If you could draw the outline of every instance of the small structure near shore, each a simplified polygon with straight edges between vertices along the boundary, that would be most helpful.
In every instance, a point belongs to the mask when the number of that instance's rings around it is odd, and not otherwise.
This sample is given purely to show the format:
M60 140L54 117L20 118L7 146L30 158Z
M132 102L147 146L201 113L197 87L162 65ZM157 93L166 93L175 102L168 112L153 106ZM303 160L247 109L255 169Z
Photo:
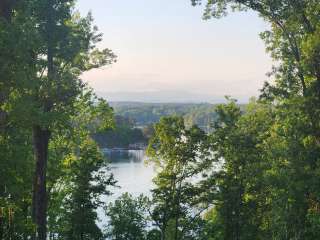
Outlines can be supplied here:
M104 154L108 154L112 152L119 152L131 150L145 150L147 146L147 145L148 144L140 142L142 143L139 143L129 144L128 147L123 147L107 148L101 148L101 152Z
M140 143L129 144L129 149L132 150L145 150L147 146L146 143L144 143L140 142Z

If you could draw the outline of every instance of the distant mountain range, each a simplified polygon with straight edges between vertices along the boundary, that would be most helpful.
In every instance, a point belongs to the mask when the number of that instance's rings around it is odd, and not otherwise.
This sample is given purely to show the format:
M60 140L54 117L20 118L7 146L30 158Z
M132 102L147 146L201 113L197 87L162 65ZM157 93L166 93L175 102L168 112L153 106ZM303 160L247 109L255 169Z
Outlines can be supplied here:
M137 102L160 103L214 103L212 104L220 103L225 103L225 98L223 95L219 96L214 96L207 94L199 94L190 92L178 91L147 91L145 92L97 92L98 96L103 98L110 102ZM248 96L231 96L237 99L239 103L247 103L249 98Z

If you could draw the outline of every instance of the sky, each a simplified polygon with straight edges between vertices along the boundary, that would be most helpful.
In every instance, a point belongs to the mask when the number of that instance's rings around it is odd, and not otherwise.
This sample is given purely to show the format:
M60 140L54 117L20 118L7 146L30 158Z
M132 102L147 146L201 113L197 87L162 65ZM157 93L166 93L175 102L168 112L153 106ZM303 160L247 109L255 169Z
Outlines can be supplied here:
M83 74L82 78L100 94L110 101L182 102L214 102L221 101L226 94L246 102L249 97L258 95L264 81L268 80L266 73L271 70L272 63L265 49L263 41L259 37L259 33L267 29L267 25L253 12L239 13L232 13L225 18L206 21L202 19L203 7L192 7L189 0L78 0L77 8L83 15L90 11L93 15L95 24L103 34L103 40L98 47L111 49L118 57L117 63Z

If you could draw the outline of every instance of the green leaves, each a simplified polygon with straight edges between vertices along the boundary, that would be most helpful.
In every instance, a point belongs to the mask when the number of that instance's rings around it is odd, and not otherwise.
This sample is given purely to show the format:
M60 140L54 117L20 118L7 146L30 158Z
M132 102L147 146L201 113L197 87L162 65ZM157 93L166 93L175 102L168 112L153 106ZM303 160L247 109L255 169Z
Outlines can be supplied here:
M96 97L80 79L80 75L85 71L113 63L116 56L108 49L100 50L95 46L101 39L101 35L92 24L92 15L82 17L74 11L75 1L71 0L25 0L23 1L12 1L12 7L6 0L0 3L0 115L1 120L0 127L0 166L4 168L1 172L0 200L1 204L7 203L15 209L15 235L10 238L19 239L33 238L37 229L40 238L46 238L46 198L50 199L49 206L49 219L50 231L60 237L70 236L64 231L72 225L80 228L83 223L74 216L83 213L83 219L90 229L82 229L90 233L91 239L102 238L102 234L95 222L97 218L95 210L99 203L98 194L109 194L106 186L115 184L112 176L108 177L108 172L97 171L104 166L104 160L97 146L91 138L91 134L102 129L107 129L113 127L113 112L105 101ZM47 138L38 138L41 134L33 133L34 141L32 141L32 128L45 133ZM70 199L74 199L74 205L65 204ZM88 207L81 209L80 204L84 204ZM36 221L37 226L29 223ZM45 142L50 142L49 149ZM0 233L3 227L0 222ZM36 172L32 169L37 165ZM31 173L36 173L34 178ZM46 185L46 175L48 180ZM31 208L31 198L33 203Z
M73 128L67 128L63 130L55 129L50 148L50 158L48 168L48 173L50 194L49 221L49 231L63 239L81 239L81 236L86 236L86 239L103 239L103 235L96 223L98 219L96 211L98 207L103 207L105 203L101 202L100 196L110 194L110 187L114 185L116 181L110 173L105 160L96 143L91 138L92 134L98 129L112 126L113 122L113 117L112 110L103 100L99 100L94 96L92 92L88 91L75 103L74 107L76 111L74 115L70 117Z
M217 211L219 219L217 221L220 227L222 222L224 239L315 239L318 232L316 225L318 212L314 211L320 200L318 192L319 170L318 162L319 158L320 129L319 120L320 78L319 69L319 47L320 5L319 1L297 1L215 0L201 1L193 0L193 4L207 3L204 18L208 19L213 17L218 18L224 16L231 10L244 10L249 9L255 11L270 24L270 29L261 34L267 49L276 64L269 75L274 78L274 84L266 83L263 89L261 97L269 106L259 104L251 105L243 116L233 103L217 108L219 118L215 125L215 130L211 137L217 158L223 159L223 165L222 171L216 174L217 184L221 195L218 199Z
M142 240L147 239L148 216L148 211L150 207L149 200L145 197L141 195L137 198L133 198L129 193L125 193L120 197L113 203L109 204L109 206L105 208L106 212L110 219L109 222L109 226L107 226L106 233L107 237L113 240Z
M150 141L147 151L150 161L154 162L158 169L158 174L153 180L156 186L152 191L152 204L153 208L152 215L152 219L165 237L165 239L186 239L195 237L195 230L200 226L196 224L200 218L201 213L207 209L210 204L210 197L213 189L207 188L206 181L202 181L201 175L210 170L211 162L210 147L206 144L207 138L206 134L202 130L195 126L188 129L184 126L184 121L182 117L163 117L155 126L155 132L153 137Z

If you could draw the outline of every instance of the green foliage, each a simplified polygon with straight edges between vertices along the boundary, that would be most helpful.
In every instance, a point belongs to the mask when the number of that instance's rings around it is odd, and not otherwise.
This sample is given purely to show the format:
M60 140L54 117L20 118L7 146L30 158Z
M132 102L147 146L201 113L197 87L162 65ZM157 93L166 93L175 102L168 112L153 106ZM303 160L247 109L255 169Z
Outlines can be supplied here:
M5 134L0 135L0 231L2 239L9 239L10 237L16 239L22 239L32 233L34 227L30 217L30 211L31 197L30 187L32 184L32 171L26 171L26 169L32 169L33 165L32 150L30 146L31 141L29 132L14 128L7 128Z
M151 236L147 238L147 233L148 215L148 211L150 204L147 198L141 195L137 198L133 198L130 194L125 193L106 208L106 212L109 218L109 225L107 228L107 238L114 240L135 240L152 239Z
M95 98L79 78L82 72L114 62L116 56L108 49L98 50L95 45L101 41L101 35L92 24L92 18L90 14L86 17L81 17L74 9L75 1L45 0L25 0L23 1L1 1L0 8L0 119L0 239L45 239L46 231L46 207L48 198L49 211L48 222L51 239L66 237L66 229L78 229L85 224L74 216L81 213L86 219L87 228L82 228L81 237L74 235L72 239L95 239L102 234L96 225L97 217L95 211L100 202L91 202L91 198L98 199L98 195L108 193L105 186L114 184L113 178L97 170L105 166L102 155L90 136L97 131L109 129L113 123L113 112L104 100ZM66 164L67 159L72 160L72 164ZM72 199L72 205L66 203Z
M115 127L112 129L110 129L96 133L93 137L98 142L101 147L114 148L129 148L130 144L138 143L142 143L147 144L147 136L145 136L143 132L140 128L136 128L132 120L116 115L115 118Z
M101 195L109 195L111 190L107 188L113 186L115 182L113 175L109 174L106 162L96 143L91 138L92 133L102 128L111 128L113 125L111 108L102 100L96 100L90 91L85 94L75 103L74 108L78 110L78 114L72 117L71 124L77 127L71 131L68 130L55 132L52 141L50 145L51 153L49 161L49 188L51 197L49 203L49 234L59 239L104 239L102 231L97 225L98 218L96 212L97 208L103 207L105 203L100 201Z
M251 102L248 106L245 114L241 114L240 109L236 106L235 101L231 100L229 104L224 106L222 105L217 108L218 118L215 124L215 130L211 137L212 144L214 145L215 156L216 160L221 162L222 169L211 176L215 179L216 187L219 191L215 198L215 210L217 214L215 217L219 224L217 225L223 227L222 233L225 239L266 239L268 236L263 228L265 212L268 206L266 197L268 184L264 178L264 174L270 167L265 161L262 146L269 134L268 132L273 120L273 115L270 106L259 103Z
M139 103L129 102L125 103L119 102L114 102L110 104L114 109L116 114L127 118L134 119L138 126L146 126L151 125L158 122L161 117L176 115L177 116L183 116L185 120L188 127L190 127L195 124L204 130L208 132L211 128L211 124L215 117L214 104L205 104L171 103Z
M108 49L101 50L96 47L102 36L93 25L91 13L82 18L74 8L76 0L35 0L13 1L0 1L0 228L0 239L45 239L48 226L48 239L105 239L97 224L97 208L106 206L100 200L100 195L108 195L115 182L92 136L102 136L101 131L114 141L109 146L118 141L126 145L146 137L151 138L147 152L157 171L150 201L142 196L134 199L127 193L106 209L111 221L107 232L111 239L224 240L270 239L277 240L316 240L320 233L320 169L319 165L320 147L320 17L320 4L318 0L281 1L259 0L191 0L194 5L206 2L205 19L223 17L230 11L254 10L269 24L270 29L260 34L276 64L270 74L274 79L274 84L266 83L259 101L253 100L244 108L231 99L224 105L196 104L152 104L114 103L118 126L114 126L113 111L105 101L96 97L79 78L83 72L114 62L116 56ZM142 130L135 129L133 123L127 119L135 119L139 127L147 127Z
M236 237L231 235L227 239L316 239L318 232L317 220L319 216L319 192L317 188L319 180L319 158L320 142L319 107L320 91L319 56L320 2L315 0L284 1L228 0L192 0L193 5L203 2L207 2L204 18L219 17L225 16L229 10L252 10L258 12L262 18L270 24L270 29L260 35L265 42L267 49L276 63L270 75L274 77L274 84L266 83L263 89L261 97L272 109L272 118L264 119L260 117L252 119L243 128L242 123L247 117L234 118L234 112L230 112L230 119L234 119L233 129L222 134L219 129L214 136L225 140L216 144L217 148L222 147L226 165L231 162L231 166L224 170L229 176L231 180L221 182L222 186L226 186L223 192L232 194L233 190L237 198L227 195L220 199L223 204L217 207L218 216L223 219L229 211L223 211L223 206L234 199L240 204L234 212L238 217L235 222L224 222L224 227L234 229L230 234L237 233ZM249 209L257 212L258 219L247 215L251 212L245 208L248 200L253 201L254 206ZM246 131L257 122L262 125L252 134ZM258 193L246 195L251 186L258 189ZM243 144L243 137L251 142L252 146ZM251 161L261 163L252 169ZM226 127L230 126L229 122L221 125ZM237 165L242 168L235 171ZM231 232L225 229L225 235ZM231 202L232 206L238 206ZM246 236L251 232L252 236ZM248 225L249 231L245 230ZM237 139L238 143L232 141ZM250 176L251 172L256 174Z
M152 206L153 204L152 218L156 225L160 230L162 235L162 239L194 239L200 218L201 213L209 207L212 193L210 188L208 192L208 182L202 179L202 175L211 165L211 158L210 149L207 143L207 139L206 135L202 130L195 126L188 129L185 127L183 118L179 117L163 117L155 127L154 137L150 141L147 153L151 161L155 163L158 168L158 173L154 180L155 187L152 191Z
M80 154L78 160L70 163L70 168L69 173L72 177L69 182L70 186L70 194L66 201L65 211L67 209L66 217L69 223L66 230L67 239L104 239L100 229L96 224L97 216L96 209L104 204L100 200L101 195L106 195L110 193L107 191L106 186L113 185L114 181L112 175L108 177L107 173L101 169L104 165L104 160L96 146L91 140L82 140L79 150Z

